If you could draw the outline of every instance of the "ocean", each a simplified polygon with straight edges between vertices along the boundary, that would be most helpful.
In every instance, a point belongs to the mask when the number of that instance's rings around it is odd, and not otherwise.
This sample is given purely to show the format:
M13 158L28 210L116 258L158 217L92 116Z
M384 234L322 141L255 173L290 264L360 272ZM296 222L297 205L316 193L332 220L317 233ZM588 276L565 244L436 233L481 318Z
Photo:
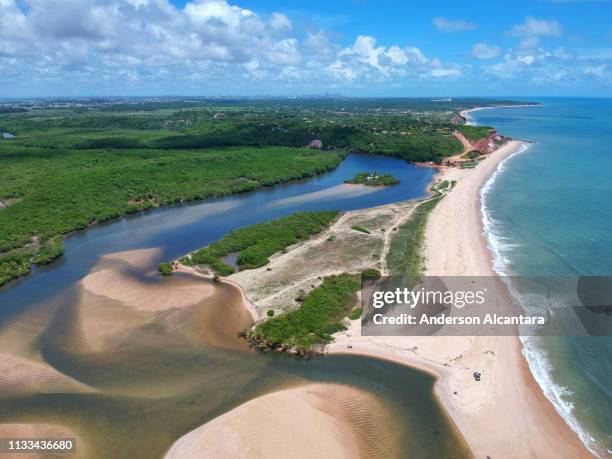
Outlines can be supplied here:
M562 98L528 99L540 102L542 106L486 109L468 113L475 124L495 127L501 133L515 138L535 141L529 147L505 160L482 191L485 230L497 273L527 276L547 276L612 275L612 99ZM523 337L523 352L536 379L557 410L577 433L588 448L601 458L612 454L612 337L556 337Z

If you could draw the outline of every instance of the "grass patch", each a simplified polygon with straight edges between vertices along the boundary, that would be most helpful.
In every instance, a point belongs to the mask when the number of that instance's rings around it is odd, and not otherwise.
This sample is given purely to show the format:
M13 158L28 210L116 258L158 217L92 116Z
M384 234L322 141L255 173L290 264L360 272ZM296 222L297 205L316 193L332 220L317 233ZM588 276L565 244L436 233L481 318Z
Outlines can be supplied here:
M353 320L357 320L361 318L362 312L362 308L356 308L352 310L350 314L350 319Z
M371 186L375 187L380 186L389 186L398 184L401 182L391 174L386 174L380 175L375 172L370 173L368 172L363 172L357 174L351 179L345 181L345 183L352 184L359 184L367 186Z
M484 138L488 137L489 133L491 132L493 128L485 126L459 125L456 129L460 132L470 141L477 141Z
M311 291L303 302L300 308L271 319L256 326L253 337L258 342L263 342L269 347L283 347L295 349L299 351L309 351L319 345L329 343L332 339L332 334L345 329L341 322L349 313L356 300L356 294L360 287L359 276L349 274L342 274L325 278L322 284Z
M362 226L356 225L355 225L350 228L353 229L353 230L368 234L371 234L371 232L367 229Z
M389 252L387 256L387 265L392 276L396 276L417 277L423 274L425 267L425 259L422 253L425 236L425 231L428 215L442 198L443 196L439 194L430 200L422 203L415 208L412 218L398 228L393 237L390 244Z
M269 261L269 256L324 230L340 212L334 211L326 211L322 212L302 212L268 222L252 225L232 231L221 239L193 253L190 258L186 257L181 260L184 264L193 265L207 265L219 275L226 276L234 272L234 268L220 260L225 256L232 253L238 253L236 263L240 269L253 269L266 265Z

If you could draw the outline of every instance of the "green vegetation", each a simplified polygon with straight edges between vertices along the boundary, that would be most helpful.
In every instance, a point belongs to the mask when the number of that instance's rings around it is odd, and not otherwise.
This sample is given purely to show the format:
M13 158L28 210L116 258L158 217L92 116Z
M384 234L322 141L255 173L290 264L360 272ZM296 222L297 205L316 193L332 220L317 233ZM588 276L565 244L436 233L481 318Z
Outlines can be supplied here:
M480 157L482 154L480 151L476 150L472 150L465 155L465 158L472 160L473 160Z
M56 237L45 241L39 239L26 247L16 249L4 254L0 254L0 286L16 278L29 274L33 265L45 265L50 263L62 255L63 251L63 245L60 238Z
M353 229L353 230L368 234L371 234L371 232L367 229L362 226L356 225L352 226L351 225L351 229Z
M268 309L266 315L269 317L273 317L275 313L273 309Z
M361 318L362 312L362 308L356 308L352 310L350 314L350 319L353 320L357 320Z
M381 277L381 273L378 269L372 268L370 268L362 272L361 277L362 275L362 279L369 280L373 280L378 279Z
M360 184L368 186L389 186L399 184L400 182L397 178L390 174L386 174L380 175L375 172L372 173L365 172L357 174L351 179L345 181L345 183L354 184Z
M300 351L309 351L319 345L331 342L331 334L345 329L341 322L350 312L356 300L356 293L360 287L359 277L350 273L325 278L322 284L310 292L299 308L257 325L252 336L252 340L270 347L276 347L291 348Z
M433 197L424 201L415 208L412 218L398 228L398 231L394 234L390 244L389 252L387 256L387 265L392 276L418 277L422 275L425 268L425 259L423 255L423 246L428 215L443 197L443 192L452 188L456 182L441 181L432 186Z
M172 274L172 267L170 263L161 263L158 268L158 270L162 275L167 276L171 276Z
M488 137L493 128L485 126L461 125L455 128L460 132L470 141L477 141L484 138Z
M49 151L39 148L25 148L11 143L11 146L0 146L0 199L21 198L18 202L0 210L0 258L12 254L15 250L31 246L36 237L49 238L85 228L91 224L161 205L246 191L320 173L335 168L343 158L343 154L315 151L309 149L269 148L264 149L236 148L221 150L193 151L115 150L65 151ZM12 271L15 275L2 277L3 281L29 273L23 266L24 258L20 257L19 268L8 269L5 262L3 271Z
M219 275L226 276L234 272L233 267L224 263L221 258L232 253L238 253L236 263L240 269L253 269L266 265L269 261L269 256L324 230L339 213L335 211L327 211L323 212L304 212L273 220L269 222L252 225L232 231L221 239L195 252L189 257L185 257L181 261L190 265L207 265Z
M435 206L439 202L440 198L436 197L419 205L415 210L411 219L402 225L401 225L391 241L389 252L387 256L387 264L392 275L412 277L417 277L421 275L424 269L424 258L422 252L422 248L424 240L424 235L428 214Z
M469 161L463 161L459 162L459 165L461 169L471 169L477 166L478 165L478 161L471 160Z
M3 274L0 283L28 272L39 247L37 239L48 240L95 223L162 205L251 190L317 174L337 167L348 150L391 155L410 161L438 161L461 152L462 145L452 134L455 128L468 132L471 128L455 125L461 121L456 112L469 107L513 103L509 101L470 99L436 102L425 99L280 99L270 100L177 98L160 100L134 99L104 99L7 101L0 108L0 131L16 134L10 141L0 141L0 201L11 205L0 208L0 256ZM327 151L301 148L318 139ZM50 249L39 259L44 262L54 251Z

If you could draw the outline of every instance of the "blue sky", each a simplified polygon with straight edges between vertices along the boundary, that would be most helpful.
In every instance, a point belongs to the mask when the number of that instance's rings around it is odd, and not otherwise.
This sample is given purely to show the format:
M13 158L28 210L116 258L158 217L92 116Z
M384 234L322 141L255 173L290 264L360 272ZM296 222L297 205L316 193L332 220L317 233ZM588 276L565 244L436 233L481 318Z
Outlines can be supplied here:
M497 2L416 2L385 0L284 1L270 0L0 0L0 97L76 95L295 95L334 92L357 96L479 95L484 96L612 96L612 1L552 0Z

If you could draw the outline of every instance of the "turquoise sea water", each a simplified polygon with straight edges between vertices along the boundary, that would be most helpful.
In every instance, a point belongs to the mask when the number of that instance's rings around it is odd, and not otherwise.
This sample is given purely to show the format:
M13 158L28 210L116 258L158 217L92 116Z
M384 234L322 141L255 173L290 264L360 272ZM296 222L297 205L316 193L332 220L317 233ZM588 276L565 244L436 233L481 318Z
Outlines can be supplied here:
M612 99L563 99L539 99L543 106L487 109L471 112L470 116L476 124L493 126L505 135L536 141L526 150L507 159L485 188L483 194L484 219L490 247L494 251L496 270L501 273L534 276L612 275ZM612 337L548 337L543 338L523 338L524 351L533 372L547 396L589 448L602 458L612 453Z

